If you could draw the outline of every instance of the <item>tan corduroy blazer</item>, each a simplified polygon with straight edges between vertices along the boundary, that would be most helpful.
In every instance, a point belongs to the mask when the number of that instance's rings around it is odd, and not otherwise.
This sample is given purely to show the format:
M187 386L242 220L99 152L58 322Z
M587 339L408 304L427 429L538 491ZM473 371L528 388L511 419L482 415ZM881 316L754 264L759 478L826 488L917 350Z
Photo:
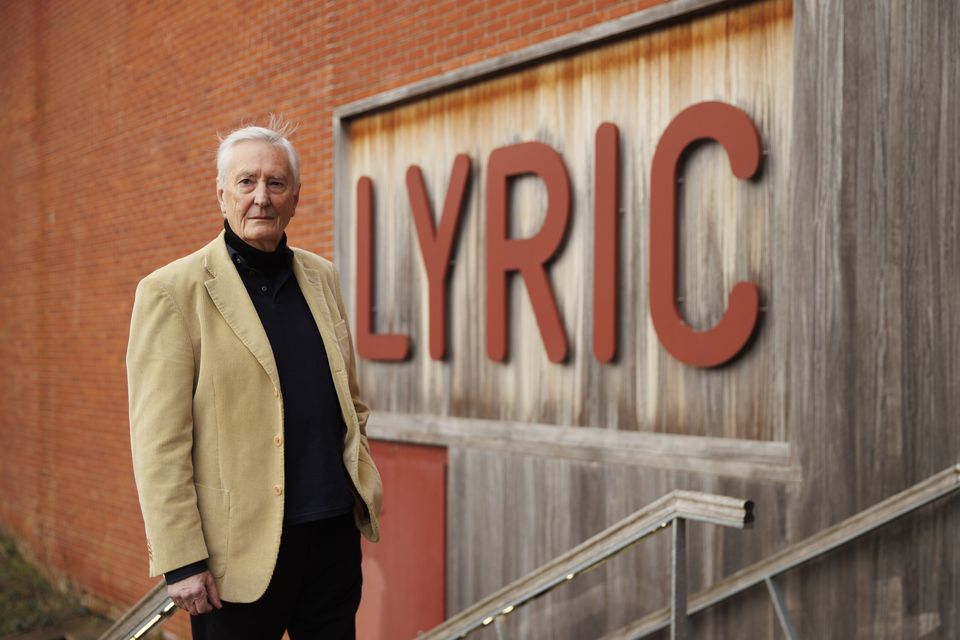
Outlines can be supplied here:
M279 549L284 508L284 407L274 355L257 313L227 251L222 233L205 247L150 274L137 285L126 358L133 465L146 532L151 577L206 558L223 600L251 603L262 595L270 581ZM322 336L346 428L342 458L358 495L354 517L361 532L373 542L379 538L378 516L382 497L380 477L370 455L365 430L369 409L359 398L354 352L335 268L328 260L294 247L293 271Z

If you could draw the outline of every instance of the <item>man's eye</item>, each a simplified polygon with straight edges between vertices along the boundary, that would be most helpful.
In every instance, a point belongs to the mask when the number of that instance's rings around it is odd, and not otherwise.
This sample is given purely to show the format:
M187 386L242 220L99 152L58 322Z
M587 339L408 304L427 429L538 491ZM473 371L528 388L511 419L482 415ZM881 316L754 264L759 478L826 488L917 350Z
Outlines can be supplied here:
M253 181L249 178L243 178L239 180L239 184L243 185L247 185L252 184Z

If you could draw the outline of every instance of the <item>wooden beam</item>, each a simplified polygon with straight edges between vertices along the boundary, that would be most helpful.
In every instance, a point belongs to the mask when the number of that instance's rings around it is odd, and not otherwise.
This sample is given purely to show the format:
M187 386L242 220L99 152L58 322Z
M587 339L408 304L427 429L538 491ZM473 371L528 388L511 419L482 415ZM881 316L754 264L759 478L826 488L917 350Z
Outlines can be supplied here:
M382 440L441 446L456 446L604 463L613 463L728 477L753 478L786 483L798 483L802 476L799 464L793 457L790 443L642 432L622 431L588 427L573 427L453 417L445 417L374 412L368 424L368 437Z

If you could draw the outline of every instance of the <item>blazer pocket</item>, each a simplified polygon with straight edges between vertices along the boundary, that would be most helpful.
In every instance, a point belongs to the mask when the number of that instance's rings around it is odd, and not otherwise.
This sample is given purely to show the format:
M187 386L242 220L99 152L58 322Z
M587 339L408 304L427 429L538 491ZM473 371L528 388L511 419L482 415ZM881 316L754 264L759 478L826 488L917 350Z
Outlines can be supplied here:
M216 577L222 577L226 570L228 551L230 514L230 496L228 491L195 483L198 508L201 520L201 525L208 554L207 564L210 571Z

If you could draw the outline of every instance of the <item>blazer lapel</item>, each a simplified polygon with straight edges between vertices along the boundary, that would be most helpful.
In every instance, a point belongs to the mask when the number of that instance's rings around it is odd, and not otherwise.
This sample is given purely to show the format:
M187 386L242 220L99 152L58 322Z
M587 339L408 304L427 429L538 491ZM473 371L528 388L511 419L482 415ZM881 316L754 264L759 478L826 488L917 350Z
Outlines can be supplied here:
M273 383L276 390L280 390L280 383L273 352L258 315L236 269L231 262L225 244L223 230L207 247L204 258L204 266L212 277L204 282L209 295L224 319L237 336L256 358Z
M321 335L332 372L341 372L345 369L342 355L337 345L337 340L333 329L334 325L327 297L327 292L320 274L314 269L304 264L298 250L294 249L293 271L302 293L310 309Z

